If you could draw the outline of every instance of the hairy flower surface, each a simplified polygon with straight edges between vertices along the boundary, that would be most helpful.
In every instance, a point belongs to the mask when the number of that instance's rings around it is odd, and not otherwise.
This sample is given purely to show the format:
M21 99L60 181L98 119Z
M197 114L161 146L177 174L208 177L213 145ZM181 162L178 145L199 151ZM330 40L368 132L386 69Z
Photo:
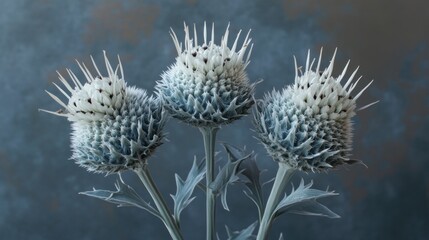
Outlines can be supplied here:
M60 75L60 79L66 88L71 94L69 95L62 89L56 85L59 90L68 98L68 104L63 103L59 98L48 92L50 96L66 109L61 112L55 112L45 111L53 114L67 117L72 123L72 132L71 145L73 153L71 159L88 170L103 173L112 173L141 166L151 154L161 143L163 136L162 130L166 120L166 114L159 99L147 96L146 91L132 87L127 87L124 80L122 66L120 62L114 72L104 52L108 77L103 77L94 62L94 67L99 75L98 77L93 77L85 65L79 65L88 81L83 85L69 69L68 72L74 83L74 88ZM120 69L121 77L116 72Z
M165 106L169 111L172 116L190 124L197 126L215 126L229 123L247 114L254 102L253 96L254 88L254 84L250 84L246 74L245 69L249 62L249 58L251 53L251 48L247 55L246 59L244 59L246 52L251 40L248 33L241 47L236 51L240 34L239 32L231 48L227 47L229 33L228 26L219 46L214 43L214 26L212 26L211 41L207 40L207 29L204 23L203 41L202 45L198 45L197 32L194 25L194 39L191 39L188 26L185 25L185 35L184 50L173 30L171 33L178 55L175 62L167 71L162 74L162 78L157 85L158 94L163 99Z
M371 82L353 97L352 92L361 78L354 82L353 81L358 68L351 75L344 85L340 84L346 72L348 63L339 77L335 78L332 75L335 53L328 68L319 73L322 51L321 51L316 70L312 70L314 59L310 65L310 52L308 54L305 72L299 75L299 70L295 63L296 72L295 83L282 90L266 94L263 100L258 102L254 112L254 122L258 136L265 146L271 156L276 160L287 164L294 168L306 171L318 171L334 167L345 163L350 164L358 161L350 159L352 147L352 123L351 118L355 115L356 101L369 86ZM361 108L363 109L376 103L372 103Z

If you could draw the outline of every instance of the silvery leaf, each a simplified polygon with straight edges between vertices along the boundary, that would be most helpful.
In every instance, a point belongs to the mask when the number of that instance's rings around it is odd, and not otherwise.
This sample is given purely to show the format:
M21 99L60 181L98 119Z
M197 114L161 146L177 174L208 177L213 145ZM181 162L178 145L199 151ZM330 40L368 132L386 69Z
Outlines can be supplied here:
M321 198L338 195L338 194L332 191L325 191L311 188L313 183L311 182L305 186L303 180L301 180L300 184L296 190L292 188L292 192L284 197L279 203L272 216L274 218L286 212L304 215L321 216L332 218L339 218L339 216L317 201L320 197Z
M249 158L241 162L238 168L242 175L248 180L244 182L250 192L244 190L244 194L252 200L258 208L259 220L261 220L264 210L264 201L262 195L262 188L260 180L261 172L258 167L256 163L256 155L252 152ZM235 152L241 157L245 156L245 149L239 149L231 145L228 146L224 145L228 152L232 155L232 149L235 149Z
M224 166L223 166L213 182L209 186L213 191L215 195L221 195L221 202L225 210L229 211L229 207L228 207L226 198L227 196L227 191L228 185L232 184L239 181L238 175L242 172L238 168L241 162L249 158L250 154L242 158L237 158L233 155L229 154L227 149L228 155L228 160Z
M226 229L228 236L228 240L246 240L255 239L254 235L252 235L253 232L256 226L257 222L255 222L246 228L240 231L238 231L232 232L227 226Z
M127 207L131 206L140 208L145 210L162 220L162 218L158 211L150 205L150 203L142 199L132 187L124 183L123 179L119 174L119 178L115 184L116 191L104 190L99 190L95 189L91 191L80 192L79 194L82 194L88 196L97 198L111 203L118 204L118 207Z
M258 167L256 163L256 157L254 153L250 153L250 155L245 153L245 149L240 149L232 145L224 143L223 145L227 152L230 158L234 159L238 159L245 158L249 156L246 160L241 162L237 170L248 180L244 182L249 191L244 191L245 195L251 199L254 202L258 209L259 217L261 219L263 214L264 208L264 204L262 194L262 187L260 181L260 176L262 172Z
M331 218L340 218L340 216L333 212L325 206L322 204L314 200L310 200L312 201L308 201L302 202L291 209L287 212L302 215L315 216L319 216Z
M195 158L192 167L185 181L181 179L179 175L175 174L176 182L176 194L171 196L174 201L174 217L177 222L179 222L181 212L196 198L191 196L195 188L200 182L204 177L206 170L204 164L197 164Z

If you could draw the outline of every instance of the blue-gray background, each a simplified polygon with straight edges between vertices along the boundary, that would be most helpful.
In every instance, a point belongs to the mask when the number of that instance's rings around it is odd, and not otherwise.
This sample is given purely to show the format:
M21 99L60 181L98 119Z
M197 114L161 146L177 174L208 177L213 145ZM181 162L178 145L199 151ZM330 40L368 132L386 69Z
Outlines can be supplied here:
M204 20L216 23L217 41L230 20L232 33L252 28L254 47L248 73L252 81L265 80L258 86L256 95L259 99L265 92L292 82L294 75L293 54L303 66L307 49L311 49L315 55L322 45L325 51L324 63L328 63L330 54L338 47L337 74L349 58L353 68L359 65L363 76L362 85L375 78L374 84L358 102L360 106L381 99L379 104L359 113L355 120L354 158L363 160L369 167L353 166L326 174L301 175L308 181L314 178L316 187L323 188L327 186L340 192L339 196L324 202L343 218L329 219L288 215L275 222L272 233L273 240L282 230L288 239L425 239L429 234L429 137L429 86L428 82L429 62L429 4L425 0L401 1L384 0L342 1L338 0L228 1L207 1L199 0L177 1L95 1L1 0L0 5L0 199L0 239L169 239L160 221L138 209L122 208L77 194L92 187L112 189L115 178L89 173L67 160L70 155L69 142L70 124L64 119L38 112L38 108L56 110L60 107L44 93L44 89L55 91L51 82L57 81L55 70L63 72L67 66L78 72L74 58L88 62L90 53L102 64L101 52L106 49L111 57L121 54L127 83L153 91L155 82L168 65L172 63L176 53L168 33L170 25L183 40L182 22L202 24ZM175 191L174 172L185 175L194 156L203 157L201 137L197 130L172 119L168 124L169 139L150 161L153 174L165 197ZM225 237L224 224L237 231L256 220L256 209L242 193L242 187L235 186L230 189L229 197L231 213L218 208L218 230L221 237ZM245 118L221 129L218 140L241 146L246 145L257 152L259 167L268 169L263 179L274 177L275 165L267 156L264 149L252 136L250 118ZM204 198L199 192L195 201L183 214L183 228L186 239L204 239ZM136 177L126 173L125 180L147 197ZM296 184L301 176L295 176Z

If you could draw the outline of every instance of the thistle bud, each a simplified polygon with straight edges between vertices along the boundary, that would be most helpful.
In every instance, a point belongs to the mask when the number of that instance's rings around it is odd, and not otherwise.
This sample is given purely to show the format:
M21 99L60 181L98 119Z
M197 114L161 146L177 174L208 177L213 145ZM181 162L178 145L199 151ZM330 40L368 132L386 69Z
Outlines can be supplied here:
M307 61L304 73L298 74L299 69L295 63L296 75L294 84L282 90L266 94L263 100L258 102L254 112L254 121L258 138L262 141L270 155L276 160L285 163L294 168L305 171L319 171L345 164L355 163L357 161L350 159L352 147L352 123L351 118L355 115L356 101L370 85L372 81L353 97L352 93L360 79L354 82L353 80L357 72L357 68L343 86L341 82L346 73L348 62L341 75L336 78L332 76L335 53L328 68L323 71L319 72L322 51L315 72L313 68L314 59L310 65L310 53L308 53ZM362 108L370 107L373 103Z
M238 48L239 32L231 48L227 47L229 32L228 27L219 45L214 44L214 27L212 25L211 40L207 40L207 29L204 23L203 42L199 45L196 29L194 25L194 39L191 39L189 28L185 24L185 35L184 50L174 31L170 31L178 54L175 62L167 71L162 74L162 78L157 85L158 95L163 99L165 106L172 116L192 125L200 127L207 126L216 126L229 123L247 114L254 102L253 96L254 84L250 84L245 69L249 62L252 46L245 59L246 51L250 45L249 33L240 47Z
M73 152L71 159L88 170L103 173L111 173L139 167L146 163L146 160L161 143L163 136L162 130L165 124L166 116L160 100L151 96L147 96L146 91L132 87L127 87L124 78L121 60L114 72L105 54L105 59L108 76L103 77L94 62L94 67L99 75L94 78L84 64L79 64L87 80L86 84L82 84L72 71L67 70L74 84L74 88L60 75L60 79L70 94L56 85L59 90L69 99L67 105L56 96L48 92L50 96L66 109L59 112L44 111L57 115L67 117L72 123L71 147ZM119 68L121 77L117 73Z

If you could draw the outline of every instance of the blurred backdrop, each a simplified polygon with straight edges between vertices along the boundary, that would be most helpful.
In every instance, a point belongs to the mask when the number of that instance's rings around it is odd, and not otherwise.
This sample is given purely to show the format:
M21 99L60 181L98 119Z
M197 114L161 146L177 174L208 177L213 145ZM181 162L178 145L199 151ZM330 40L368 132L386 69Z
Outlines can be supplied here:
M314 178L316 187L335 189L341 195L323 202L343 218L333 219L288 215L275 222L272 231L272 240L283 231L287 239L426 239L429 234L429 86L428 82L429 58L429 2L422 0L403 1L395 0L327 1L308 0L258 1L240 0L235 1L173 0L165 1L147 0L112 1L0 0L0 7L0 117L0 239L169 239L167 233L159 220L145 212L130 208L117 208L112 204L76 194L94 187L112 189L116 177L91 174L66 159L70 157L70 125L65 119L39 112L38 108L56 110L60 107L45 93L45 89L55 91L51 82L57 81L56 70L64 73L66 66L79 73L74 58L88 63L90 53L101 65L103 49L113 58L118 54L122 57L127 83L152 91L161 74L174 60L176 53L168 32L171 26L183 40L183 21L202 27L203 21L214 22L218 40L230 21L232 34L251 28L254 47L248 71L251 81L265 80L257 87L256 97L261 98L265 92L292 83L294 77L293 54L303 66L308 48L316 56L320 48L324 47L324 67L328 64L333 50L337 47L336 75L350 58L352 68L360 66L362 86L374 78L374 83L358 101L360 106L380 99L379 104L360 112L355 119L354 157L365 162L368 168L361 165L352 166L324 174L297 174L293 180L296 184L302 176L307 182ZM203 157L203 146L199 131L173 119L167 125L169 141L160 147L150 162L154 177L166 198L172 203L169 194L175 191L174 172L184 176L191 165L194 156ZM258 165L268 171L262 176L266 181L275 175L275 164L253 136L251 122L248 117L222 128L217 139L258 152ZM228 195L230 213L218 208L218 231L221 239L225 239L225 224L233 230L242 229L257 219L257 212L251 202L242 194L243 187L232 186ZM183 214L183 227L186 239L204 239L204 196L198 191L197 198ZM148 197L137 178L130 174L125 174L124 179L144 196Z

